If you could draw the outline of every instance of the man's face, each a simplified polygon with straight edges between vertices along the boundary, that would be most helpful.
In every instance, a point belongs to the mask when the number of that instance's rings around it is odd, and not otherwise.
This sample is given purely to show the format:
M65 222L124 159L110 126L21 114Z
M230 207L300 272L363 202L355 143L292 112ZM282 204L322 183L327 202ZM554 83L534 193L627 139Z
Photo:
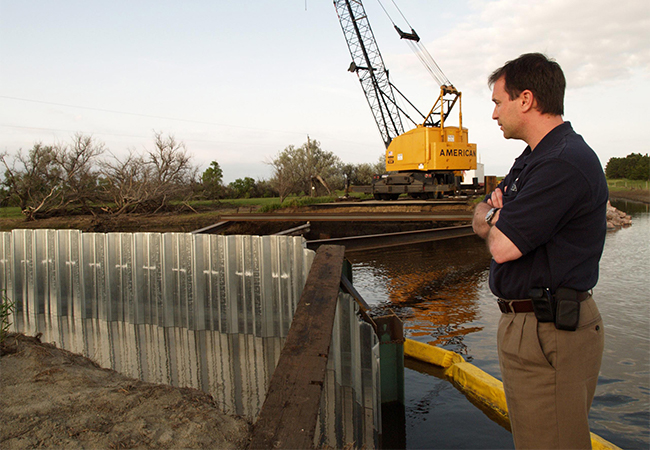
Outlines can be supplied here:
M505 78L501 77L496 82L493 87L492 101L494 102L495 106L492 116L493 119L497 121L506 139L521 139L521 121L522 117L519 105L518 99L511 100L508 94L505 90Z

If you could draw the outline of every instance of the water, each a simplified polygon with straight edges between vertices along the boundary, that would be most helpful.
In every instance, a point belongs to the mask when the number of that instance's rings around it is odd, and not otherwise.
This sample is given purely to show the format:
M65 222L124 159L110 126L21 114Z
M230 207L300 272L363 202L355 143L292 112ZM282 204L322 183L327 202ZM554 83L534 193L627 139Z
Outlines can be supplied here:
M406 337L458 352L468 361L501 380L496 349L496 329L500 314L487 283L490 257L481 239L470 237L447 242L439 242L349 254L355 286L372 307L372 314L379 315L390 309L403 319ZM650 442L650 284L648 267L650 263L650 215L647 204L617 203L617 207L632 214L634 226L608 233L600 268L600 280L593 293L605 321L606 340L600 379L590 416L591 431L624 449L649 448ZM510 432L486 416L448 382L440 378L440 371L424 364L407 361L405 377L405 432L406 448L513 448Z

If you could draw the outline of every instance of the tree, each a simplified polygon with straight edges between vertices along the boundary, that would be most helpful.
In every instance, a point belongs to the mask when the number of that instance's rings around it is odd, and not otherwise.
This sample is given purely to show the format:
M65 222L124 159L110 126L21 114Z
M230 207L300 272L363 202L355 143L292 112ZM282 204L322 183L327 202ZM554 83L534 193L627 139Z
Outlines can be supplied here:
M320 142L313 140L308 140L308 142L297 148L292 145L287 147L268 163L272 167L273 175L270 181L279 194L282 202L288 194L301 194L314 195L320 185L334 189L342 188L344 184L343 173L343 164L337 156L320 148Z
M377 174L385 174L386 172L386 154L387 153L383 152L376 163L373 165L374 173Z
M60 170L60 177L63 199L62 206L79 205L83 211L95 215L89 204L99 200L97 188L98 184L98 174L95 161L105 150L104 144L96 141L92 137L78 133L73 136L72 145L59 144L54 147L54 159Z
M222 183L223 177L223 173L217 161L212 161L207 169L203 172L202 177L203 195L208 199L215 200L223 195L223 187Z
M34 220L39 212L57 207L61 204L62 194L60 170L56 163L55 152L52 146L45 146L41 143L37 143L25 156L20 149L12 164L8 162L6 153L0 155L5 171L3 183L11 203L18 205L28 221Z
M608 162L605 169L606 176L611 179L616 178L624 178L638 180L646 180L650 179L650 157L647 153L646 155L631 153L624 158L612 157Z
M173 136L164 137L161 133L154 133L154 150L148 151L146 155L137 155L130 151L126 158L121 159L114 156L112 161L103 161L102 166L102 181L101 185L104 193L111 199L115 206L110 212L117 214L129 212L139 212L154 213L170 206L170 202L174 200L187 201L191 197L198 170L191 163L191 157L188 153L183 142L177 142Z
M361 163L359 164L346 164L344 167L343 172L349 181L350 185L367 185L372 184L373 176L378 173L375 166L371 164L367 163Z
M244 179L239 178L229 184L228 186L232 196L235 198L251 198L256 196L257 187L254 179L249 177L242 178Z

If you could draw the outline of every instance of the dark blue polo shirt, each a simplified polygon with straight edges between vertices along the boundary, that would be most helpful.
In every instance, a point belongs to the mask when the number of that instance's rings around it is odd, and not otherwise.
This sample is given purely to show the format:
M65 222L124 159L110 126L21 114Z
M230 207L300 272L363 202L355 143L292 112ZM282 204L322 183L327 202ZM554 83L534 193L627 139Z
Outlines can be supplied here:
M516 160L508 175L498 186L503 192L503 207L495 226L507 236L523 254L519 259L500 264L492 260L489 281L492 292L498 297L508 299L518 299L529 298L528 291L534 287L549 287L553 293L561 286L582 291L590 290L596 285L598 278L598 265L603 250L606 231L606 206L608 198L608 188L601 164L596 154L572 128L569 122L565 122L554 129L543 138L533 152L528 146Z

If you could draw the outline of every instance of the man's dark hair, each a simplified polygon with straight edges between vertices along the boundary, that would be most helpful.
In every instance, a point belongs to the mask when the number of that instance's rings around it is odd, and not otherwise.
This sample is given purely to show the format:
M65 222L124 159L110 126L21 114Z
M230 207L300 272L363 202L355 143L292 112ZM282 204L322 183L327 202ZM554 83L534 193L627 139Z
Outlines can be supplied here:
M528 53L520 56L516 60L509 61L502 67L494 71L488 79L488 83L491 88L501 77L505 77L505 89L511 101L516 98L525 90L530 90L537 102L537 109L541 114L563 115L564 111L563 105L566 82L563 72L559 64L553 60L540 53Z

